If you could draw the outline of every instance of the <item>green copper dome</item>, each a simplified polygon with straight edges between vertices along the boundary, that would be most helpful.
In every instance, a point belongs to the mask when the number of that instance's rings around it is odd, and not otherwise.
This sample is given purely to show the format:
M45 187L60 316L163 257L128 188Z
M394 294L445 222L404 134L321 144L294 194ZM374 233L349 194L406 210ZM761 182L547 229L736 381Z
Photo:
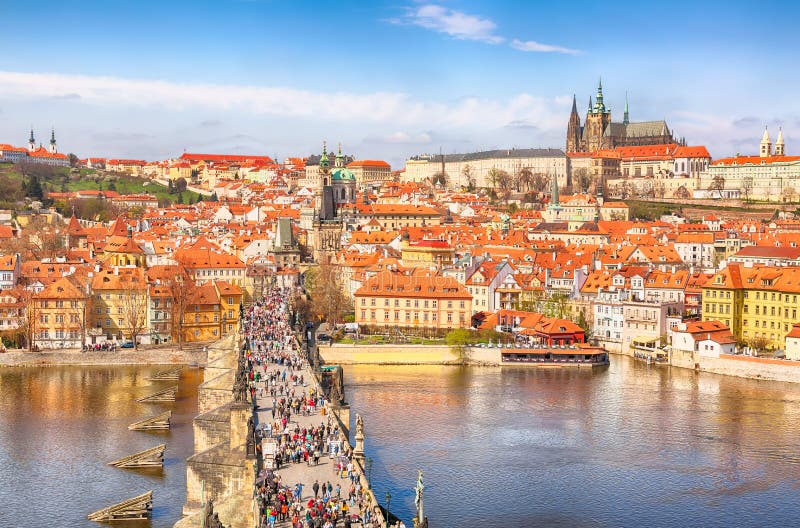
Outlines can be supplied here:
M355 177L354 173L350 170L346 168L337 168L331 171L331 181L355 181Z

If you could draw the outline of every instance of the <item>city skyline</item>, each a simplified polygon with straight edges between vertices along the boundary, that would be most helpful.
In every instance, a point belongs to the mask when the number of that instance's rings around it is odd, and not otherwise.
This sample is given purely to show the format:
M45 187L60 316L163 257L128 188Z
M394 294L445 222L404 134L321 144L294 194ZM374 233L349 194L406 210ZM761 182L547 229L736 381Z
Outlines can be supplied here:
M791 47L788 24L797 8L791 4L769 6L770 24L751 25L746 3L733 8L715 1L698 6L677 2L668 10L624 3L608 6L598 15L593 4L579 2L566 6L540 6L511 2L496 6L487 2L325 3L290 5L266 1L232 1L228 2L111 4L99 10L79 3L44 2L33 15L26 5L7 5L8 16L17 21L0 38L6 49L27 51L8 56L0 74L0 132L3 141L23 145L31 125L44 143L54 126L61 151L90 156L160 159L177 156L185 150L264 154L282 157L319 152L323 138L360 158L381 157L399 169L407 156L427 152L459 152L512 147L564 147L564 132L574 93L582 114L602 75L607 104L620 120L627 91L633 120L666 119L675 133L693 144L706 144L714 157L756 153L763 126L783 127L789 154L800 119L788 89L797 75L785 67ZM78 28L67 37L52 27Z

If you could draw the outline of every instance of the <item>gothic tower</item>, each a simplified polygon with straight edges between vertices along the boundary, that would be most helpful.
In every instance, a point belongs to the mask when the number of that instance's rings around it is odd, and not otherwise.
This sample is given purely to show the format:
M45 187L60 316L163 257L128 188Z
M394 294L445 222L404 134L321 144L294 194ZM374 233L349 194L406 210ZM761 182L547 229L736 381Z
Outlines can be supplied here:
M605 147L613 147L613 145L604 145L603 138L605 132L611 120L611 114L604 105L602 87L602 81L599 82L594 104L590 109L587 115L584 127L586 142L585 148L589 153Z
M760 157L767 157L772 155L772 145L771 140L769 136L767 127L766 127L760 143Z
M568 124L566 140L566 152L569 153L581 151L581 133L580 118L577 110L575 94L573 97L573 103Z
M33 151L37 149L36 148L34 133L32 126L31 128L30 135L29 139L28 146L29 151Z

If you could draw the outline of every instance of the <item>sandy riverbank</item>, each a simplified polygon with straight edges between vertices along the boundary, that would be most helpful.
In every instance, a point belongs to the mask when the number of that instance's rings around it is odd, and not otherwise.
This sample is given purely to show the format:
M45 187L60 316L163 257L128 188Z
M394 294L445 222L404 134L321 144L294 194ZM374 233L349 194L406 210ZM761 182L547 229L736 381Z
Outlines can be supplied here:
M81 352L77 350L65 350L34 352L22 351L10 351L0 354L0 368L7 367L41 366L58 365L156 365L187 364L206 365L207 353L200 350L181 350L169 348L137 350L125 349L113 352L107 351L101 351Z

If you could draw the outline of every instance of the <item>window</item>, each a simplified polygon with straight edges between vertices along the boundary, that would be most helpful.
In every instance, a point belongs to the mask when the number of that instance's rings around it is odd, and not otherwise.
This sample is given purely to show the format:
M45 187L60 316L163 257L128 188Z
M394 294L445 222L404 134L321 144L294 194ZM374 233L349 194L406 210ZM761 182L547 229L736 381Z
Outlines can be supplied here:
M367 299L363 298L361 300L361 306L365 306L366 304L366 300Z
M364 320L366 319L366 312L365 310L361 310L361 319Z
M465 308L465 301L463 300L461 301L460 302L460 308L463 309Z
M447 321L448 323L452 322L452 312L448 312L447 315Z
M394 305L395 307L399 307L399 299L395 299L394 301Z

